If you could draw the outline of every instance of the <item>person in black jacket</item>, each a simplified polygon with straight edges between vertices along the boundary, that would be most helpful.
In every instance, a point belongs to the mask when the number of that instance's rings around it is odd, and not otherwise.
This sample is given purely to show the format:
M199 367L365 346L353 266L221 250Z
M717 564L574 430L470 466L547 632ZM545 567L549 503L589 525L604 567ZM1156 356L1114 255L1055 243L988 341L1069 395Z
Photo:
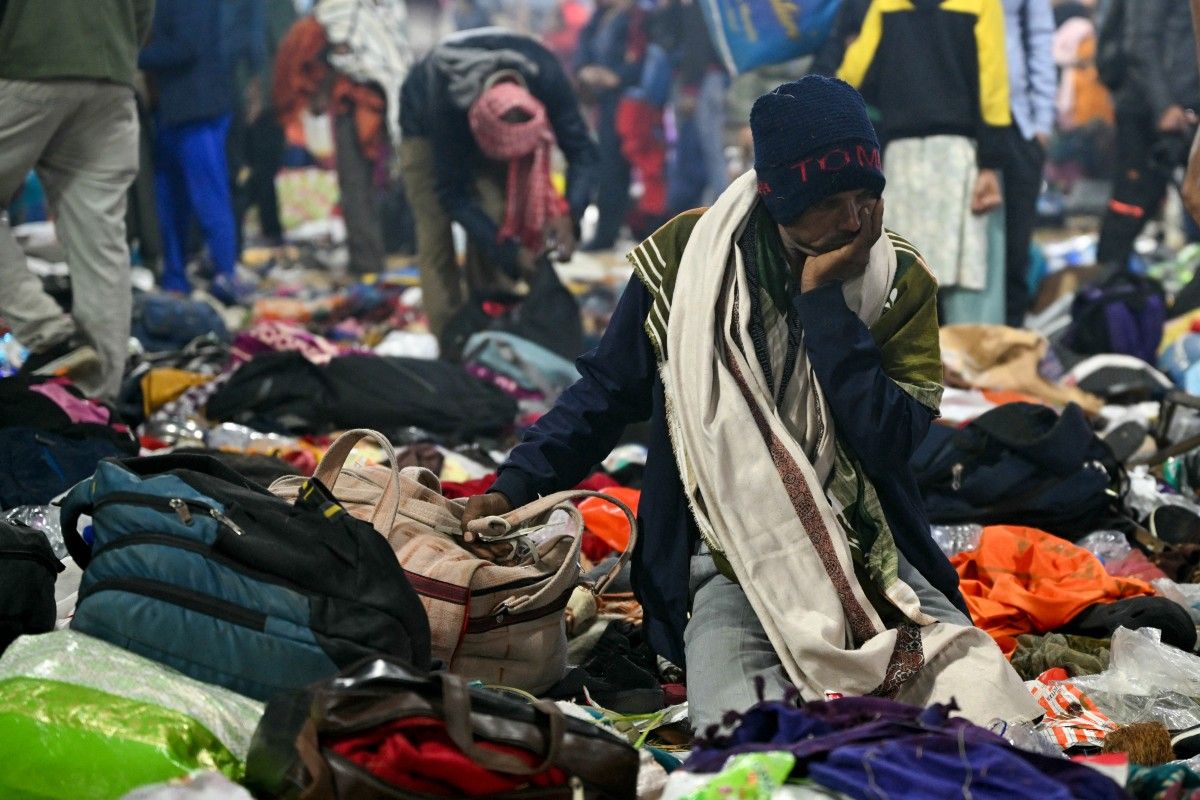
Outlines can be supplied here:
M401 167L415 222L424 304L432 332L437 336L464 301L463 276L457 264L450 225L452 220L463 226L469 238L466 284L475 289L491 289L504 279L530 275L550 242L560 259L568 260L576 247L577 226L596 185L599 157L568 77L551 51L529 37L492 27L452 35L414 66L401 90ZM489 149L510 134L502 125L529 126L531 116L546 120L541 139L557 145L567 159L566 199L548 197L539 178L531 191L525 182L543 161L537 152L504 159ZM541 230L531 230L513 216L533 209L529 200L548 202ZM495 111L491 101L504 94L503 121L481 129L484 105Z
M1098 262L1114 269L1124 269L1147 218L1157 213L1173 171L1186 160L1195 110L1200 108L1200 87L1190 9L1188 0L1116 0L1124 5L1118 27L1105 29L1106 35L1117 35L1116 47L1123 65L1115 90L1116 118L1117 176L1102 226L1097 256Z
M989 215L1002 205L999 169L1004 165L1006 135L1012 121L1006 52L1004 10L1000 0L872 0L860 33L847 50L837 75L862 90L867 101L879 110L886 147L883 159L891 187L890 222L921 249L938 279L943 323L1005 323L1003 269L992 271L988 253Z
M164 261L162 287L170 292L189 293L191 288L186 273L186 241L193 218L199 223L216 273L211 290L221 301L236 302L244 294L236 281L237 237L227 165L226 142L231 121L233 85L230 64L221 41L222 0L161 0L156 7L150 43L141 51L137 64L154 80L157 90L155 157L157 208L163 240Z

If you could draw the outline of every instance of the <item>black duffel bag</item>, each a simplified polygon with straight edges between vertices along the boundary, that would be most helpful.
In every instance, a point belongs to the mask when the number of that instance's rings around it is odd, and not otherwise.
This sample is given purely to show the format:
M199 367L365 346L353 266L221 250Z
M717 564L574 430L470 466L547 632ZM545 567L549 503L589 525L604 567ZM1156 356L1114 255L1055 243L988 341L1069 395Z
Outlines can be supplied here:
M1096 435L1078 405L1068 405L1061 415L1048 407L1026 403L1011 403L987 412L960 431L936 425L911 460L930 521L935 524L1007 524L1034 527L1071 539L1093 532L1112 509L1111 487L1119 478L1120 468L1107 445Z
M410 358L348 355L317 365L295 352L263 353L241 367L210 400L206 409L210 419L239 423L259 430L297 434L324 433L360 427L380 431L393 441L404 441L407 428L418 428L434 435L464 440L500 434L513 425L517 415L516 402L500 390L469 375L462 367L445 362Z

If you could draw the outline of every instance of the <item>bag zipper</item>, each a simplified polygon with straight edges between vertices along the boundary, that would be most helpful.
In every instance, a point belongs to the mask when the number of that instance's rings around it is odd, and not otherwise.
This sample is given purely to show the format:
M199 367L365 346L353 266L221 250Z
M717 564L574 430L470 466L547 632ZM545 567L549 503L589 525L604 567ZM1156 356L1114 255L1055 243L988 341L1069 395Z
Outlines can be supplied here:
M199 501L182 499L178 497L166 498L139 493L118 491L110 493L94 504L94 511L111 504L138 505L173 512L185 526L193 523L193 511L208 516L237 535L244 536L244 530L222 512L215 508Z
M63 572L63 565L56 559L48 558L44 555L24 550L10 549L0 549L0 558L5 558L19 560L27 560L36 562L56 573Z
M233 624L261 632L265 630L268 615L247 609L233 603L157 581L138 578L112 578L101 580L79 593L78 603L81 604L92 595L106 591L122 591L164 601Z
M125 535L93 552L93 559L104 553L142 544L163 546L195 553L224 566L246 577L280 586L304 594L307 590L282 577L278 576L247 566L201 542L169 534L149 533L138 533Z

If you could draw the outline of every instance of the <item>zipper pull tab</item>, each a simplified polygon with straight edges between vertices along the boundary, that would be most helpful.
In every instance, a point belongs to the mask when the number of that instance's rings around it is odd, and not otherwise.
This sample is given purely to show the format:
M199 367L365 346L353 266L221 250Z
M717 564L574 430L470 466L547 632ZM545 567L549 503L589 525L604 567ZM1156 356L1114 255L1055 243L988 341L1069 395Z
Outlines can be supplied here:
M586 797L584 785L581 779L577 776L572 776L569 782L572 792L572 800L586 800Z
M192 514L185 501L179 498L172 498L169 502L170 507L172 508L182 523L186 525L191 525L192 521Z
M216 509L210 509L209 513L218 523L230 529L238 536L244 536L244 531L233 521L221 512Z
M953 466L952 471L952 489L958 492L961 488L964 466L961 462Z

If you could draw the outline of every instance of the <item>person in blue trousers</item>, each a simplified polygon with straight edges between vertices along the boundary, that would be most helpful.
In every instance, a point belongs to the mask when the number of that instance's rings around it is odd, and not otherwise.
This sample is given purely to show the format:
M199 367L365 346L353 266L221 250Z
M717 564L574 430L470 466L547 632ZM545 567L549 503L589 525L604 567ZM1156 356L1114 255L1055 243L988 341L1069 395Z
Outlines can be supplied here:
M245 294L236 277L237 239L226 157L226 142L231 121L233 83L228 59L221 56L221 0L163 0L157 4L150 41L139 55L138 64L157 88L158 100L155 112L155 183L164 257L162 289L187 295L191 288L186 272L186 243L193 219L199 224L215 272L210 292L224 303L237 303Z

